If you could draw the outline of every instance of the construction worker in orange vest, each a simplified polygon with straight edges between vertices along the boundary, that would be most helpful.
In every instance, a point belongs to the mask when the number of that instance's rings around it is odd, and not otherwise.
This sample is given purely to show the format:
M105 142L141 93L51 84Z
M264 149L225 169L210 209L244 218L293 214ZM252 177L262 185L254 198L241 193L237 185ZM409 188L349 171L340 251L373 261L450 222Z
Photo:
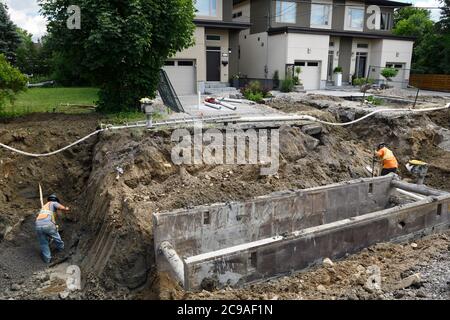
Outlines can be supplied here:
M36 230L38 237L41 250L41 255L44 262L49 263L51 262L51 252L49 244L49 241L53 241L55 244L58 251L64 250L64 244L58 231L55 219L55 215L58 209L59 210L69 211L69 208L62 205L56 195L52 194L47 198L47 202L40 210L36 220Z
M385 143L381 143L378 147L376 153L375 151L375 156L376 156L380 159L382 163L383 168L382 166L381 176L384 176L389 174L390 173L397 173L398 167L398 162L396 158L391 150L387 148Z

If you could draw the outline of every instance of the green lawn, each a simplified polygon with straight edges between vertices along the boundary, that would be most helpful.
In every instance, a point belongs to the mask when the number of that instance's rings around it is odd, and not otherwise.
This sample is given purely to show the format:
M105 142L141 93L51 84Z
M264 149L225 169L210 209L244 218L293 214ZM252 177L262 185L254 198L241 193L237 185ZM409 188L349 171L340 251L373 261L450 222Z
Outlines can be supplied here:
M7 104L3 110L0 109L0 117L13 117L20 116L31 113L39 113L52 112L77 114L93 112L96 111L88 106L94 106L95 102L98 98L98 89L89 87L76 87L62 88L31 88L24 92L18 95L14 104ZM141 120L145 120L145 116L142 112L136 111L130 111L126 112L114 113L105 115L105 120L109 123L115 123L119 124ZM160 118L154 116L155 120Z
M16 101L12 104L7 105L2 112L5 115L20 115L37 112L73 112L77 113L90 110L79 106L93 106L98 97L98 88L77 88L31 88L24 92L18 95Z

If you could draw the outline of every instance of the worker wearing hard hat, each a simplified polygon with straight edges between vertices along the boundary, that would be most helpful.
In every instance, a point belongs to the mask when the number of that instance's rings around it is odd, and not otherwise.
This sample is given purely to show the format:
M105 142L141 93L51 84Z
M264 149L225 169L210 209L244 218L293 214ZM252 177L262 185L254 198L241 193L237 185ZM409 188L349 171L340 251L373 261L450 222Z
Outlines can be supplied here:
M49 263L51 262L51 252L49 244L49 241L53 241L58 251L64 250L64 244L58 231L55 219L55 215L58 209L59 210L69 211L69 208L62 205L56 195L53 194L47 198L47 202L40 210L36 220L36 230L38 237L41 250L41 255L44 262Z
M375 155L379 158L382 163L382 167L381 176L383 176L387 175L391 173L397 173L398 167L399 166L398 162L396 158L391 150L387 148L385 143L381 143L378 147L376 153L375 151Z

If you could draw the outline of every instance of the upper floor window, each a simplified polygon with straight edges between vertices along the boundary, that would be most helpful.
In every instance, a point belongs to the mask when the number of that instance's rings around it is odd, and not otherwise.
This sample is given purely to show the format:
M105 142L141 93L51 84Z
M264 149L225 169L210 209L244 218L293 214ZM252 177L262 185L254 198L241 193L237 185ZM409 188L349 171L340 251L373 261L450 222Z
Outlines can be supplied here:
M314 26L330 26L331 24L331 5L327 4L312 4L311 9L311 25Z
M392 17L391 13L387 12L382 12L381 15L381 22L380 29L383 30L389 30L391 29Z
M297 2L283 1L276 1L276 22L281 23L296 23Z
M217 0L197 0L195 1L196 15L201 16L209 16L213 17L217 16Z
M238 11L240 12L233 13L232 17L235 18L243 17L241 16L243 15L242 11Z
M353 29L358 29L362 30L364 26L364 8L354 7L348 7L347 14L347 27Z

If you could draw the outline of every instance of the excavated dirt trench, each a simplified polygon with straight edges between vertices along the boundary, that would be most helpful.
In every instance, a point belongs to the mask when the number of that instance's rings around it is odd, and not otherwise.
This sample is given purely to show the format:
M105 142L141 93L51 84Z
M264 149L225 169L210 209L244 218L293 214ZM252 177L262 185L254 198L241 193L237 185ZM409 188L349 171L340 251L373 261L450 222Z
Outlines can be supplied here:
M64 203L72 208L71 213L60 218L67 249L64 255L70 262L81 266L85 276L84 291L72 298L198 298L202 295L186 295L163 275L156 274L153 252L151 216L152 212L234 200L243 200L281 190L305 188L368 176L366 167L372 165L370 149L381 140L390 143L403 163L413 155L432 164L428 184L450 190L448 175L450 170L449 153L435 146L439 141L429 117L417 116L391 119L378 118L351 128L326 128L320 136L313 137L303 134L298 127L282 127L280 133L281 162L278 174L270 177L260 176L258 166L243 165L193 166L174 166L171 161L171 131L148 132L138 131L107 132L55 157L40 159L31 159L0 150L0 298L52 298L57 290L39 290L43 286L48 289L53 284L39 280L46 267L39 260L37 243L33 229L33 217L39 205L37 185L41 182L46 193L57 192ZM51 120L46 115L35 115L1 123L0 141L21 149L34 152L49 151L65 145L95 129L99 119L91 115L82 116L52 115ZM306 111L325 120L334 120L333 113L302 105L290 106L295 111ZM430 116L439 126L448 128L448 113L440 112Z

